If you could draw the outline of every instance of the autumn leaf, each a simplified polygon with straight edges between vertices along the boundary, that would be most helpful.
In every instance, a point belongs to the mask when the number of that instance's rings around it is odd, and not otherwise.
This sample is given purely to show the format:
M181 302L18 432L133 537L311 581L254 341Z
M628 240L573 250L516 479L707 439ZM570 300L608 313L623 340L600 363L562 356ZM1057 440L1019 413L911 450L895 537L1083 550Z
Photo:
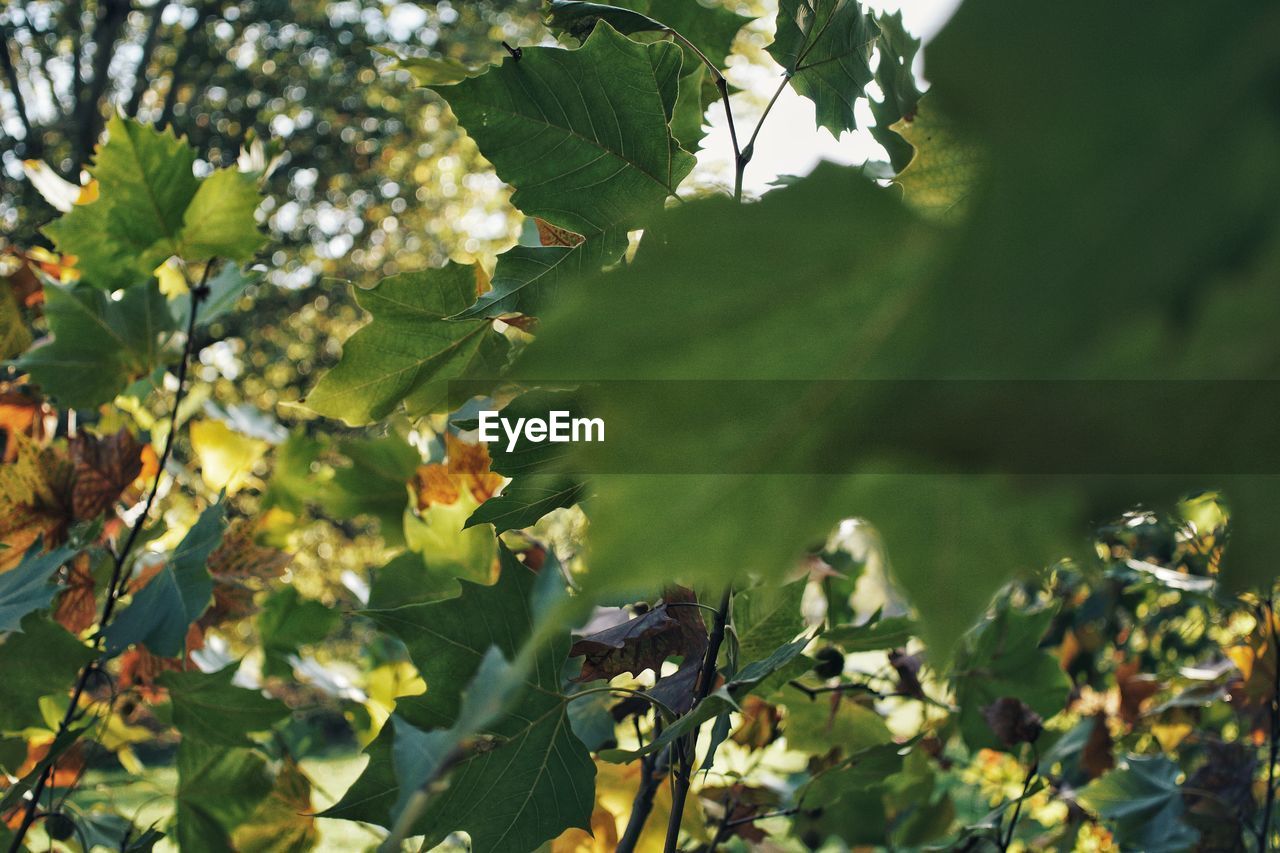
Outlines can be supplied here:
M111 436L101 437L89 432L81 432L69 441L70 457L75 467L75 477L72 489L72 506L75 517L82 520L95 518L110 507L143 471L142 446L125 427Z
M258 544L259 521L240 517L229 525L220 544L208 557L208 570L213 579L213 598L211 606L197 622L203 629L243 619L258 611L253 600L256 592L264 587L265 582L280 576L292 560L292 555L272 547Z
M63 586L63 590L54 611L54 619L74 634L78 634L92 626L97 619L96 588L91 569L90 554L78 555L71 563Z
M12 433L9 444L17 449L14 460L0 466L0 539L8 548L0 550L0 573L16 566L25 551L42 536L46 547L62 542L72 518L70 501L72 466L60 450L52 446L41 450L22 433Z
M570 652L571 656L584 656L582 671L575 680L581 682L610 678L628 672L637 675L647 670L658 672L666 658L676 655L683 657L686 662L700 660L707 643L707 636L696 607L680 606L695 598L691 592L678 587L668 592L663 602L633 618L628 618L625 610L601 614L602 626L595 630L587 625L588 632L575 641Z

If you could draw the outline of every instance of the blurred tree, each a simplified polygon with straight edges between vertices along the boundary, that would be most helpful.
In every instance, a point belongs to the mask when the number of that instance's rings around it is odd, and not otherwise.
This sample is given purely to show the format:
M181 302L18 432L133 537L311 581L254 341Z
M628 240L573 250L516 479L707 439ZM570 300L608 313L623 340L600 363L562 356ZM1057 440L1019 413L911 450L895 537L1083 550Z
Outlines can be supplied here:
M500 40L524 41L538 30L537 3L470 2L398 3L375 0L240 0L34 0L8 3L0 13L4 43L0 103L5 144L0 160L0 221L15 244L41 243L38 230L54 213L23 173L23 160L40 160L75 182L112 109L175 130L198 148L205 168L233 162L250 132L279 141L284 155L269 184L263 215L276 247L270 265L274 282L299 288L322 274L351 278L375 267L384 273L444 261L446 245L479 254L509 237L513 221L502 213L506 195L499 181L474 177L475 152L434 95L412 88L406 73L379 73L376 49L483 64L501 54Z

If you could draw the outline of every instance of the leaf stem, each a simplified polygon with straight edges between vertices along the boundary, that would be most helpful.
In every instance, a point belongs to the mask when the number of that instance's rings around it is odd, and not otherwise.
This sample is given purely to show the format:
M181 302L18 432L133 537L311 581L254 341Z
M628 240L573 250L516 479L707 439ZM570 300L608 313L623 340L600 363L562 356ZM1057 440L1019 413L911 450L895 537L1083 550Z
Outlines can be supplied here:
M677 852L682 816L690 787L697 733L697 726L692 731L671 744L674 759L671 772L672 780L672 804L665 844L665 853ZM695 697L694 707L709 695L714 685L719 650L725 636L729 615L732 592L732 585L727 585L723 592L704 657L701 671L694 691Z
M206 265L199 285L191 290L191 306L188 319L186 340L178 370L178 385L172 411L170 427L155 475L143 509L136 518L123 545L115 554L99 627L93 638L95 648L100 645L117 603L124 591L123 568L154 504L166 464L174 443L179 409L186 391L186 380L194 347L196 319L199 305L207 295L207 282L213 263L211 259ZM50 762L38 778L29 795L21 821L12 838L8 853L19 853L26 835L37 818L39 801L52 776L57 761ZM69 704L55 735L55 741L66 733L78 718L79 704L90 679L103 666L100 652L82 668L73 689Z
M677 716L671 708L660 700L646 692L625 687L617 686L604 686L580 691L567 696L565 700L570 701L589 695L604 693L621 693L633 696L647 701L654 705L664 716L668 720L674 720Z
M784 73L782 81L771 97L757 122L749 139L743 151L744 157L749 161L754 152L754 144L765 121L783 91L790 81L791 77L790 73Z

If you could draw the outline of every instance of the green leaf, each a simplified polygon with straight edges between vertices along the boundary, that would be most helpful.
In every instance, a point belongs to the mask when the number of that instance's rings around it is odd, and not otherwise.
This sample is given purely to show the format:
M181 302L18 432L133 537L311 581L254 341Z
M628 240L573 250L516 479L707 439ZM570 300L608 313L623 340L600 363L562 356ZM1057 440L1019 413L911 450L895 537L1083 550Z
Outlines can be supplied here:
M256 274L246 274L237 264L227 264L207 282L209 294L200 305L197 321L199 325L205 325L233 311L248 286L256 280ZM176 327L185 328L188 320L191 301L190 293L185 293L173 300L172 304Z
M264 508L278 507L293 514L300 514L326 485L315 465L324 444L319 440L299 431L291 433L285 441L276 447L272 455L273 465L270 479L262 499Z
M1078 792L1077 801L1104 820L1115 836L1116 842L1126 849L1139 849L1153 853L1173 853L1189 849L1196 843L1199 833L1184 822L1185 807L1182 792L1178 784L1179 768L1165 756L1128 756L1124 766L1110 771Z
M548 25L579 38L586 38L599 20L607 21L617 31L628 35L651 34L653 38L664 38L668 29L678 33L694 45L716 69L723 69L735 36L748 19L720 6L708 6L692 0L622 0L612 5L571 0L552 0ZM704 135L703 126L707 107L721 96L705 63L697 53L680 43L684 56L679 82L679 91L670 121L671 132L685 151L696 151Z
M474 68L454 59L431 57L404 57L387 48L374 48L374 52L390 57L395 61L389 67L393 70L402 70L408 72L417 86L428 87L458 83L467 78L482 73L483 69Z
M0 360L7 360L24 352L32 343L32 336L24 321L16 298L7 281L0 279Z
M775 649L793 640L805 628L801 608L801 603L807 583L805 578L780 586L763 584L735 594L732 609L741 660L751 661L763 658Z
M247 733L264 731L289 715L289 709L280 701L266 697L259 691L234 686L232 682L239 667L238 662L213 673L194 672L165 672L160 677L160 683L169 690L173 705L173 722L185 739L195 739L225 747L252 747Z
M77 207L44 228L61 253L76 255L87 285L107 291L146 282L160 263L180 252L178 243L185 211L198 190L198 182L192 171L196 151L172 133L114 115L107 124L108 140L98 146L90 173L99 183L99 199Z
M178 656L183 652L189 626L204 613L212 599L213 581L206 567L207 559L221 541L225 506L221 501L206 508L161 569L148 583L133 595L130 605L115 618L105 631L108 653L117 654L136 642L142 644L155 654L164 657Z
M358 426L382 418L394 411L402 402L411 416L443 410L443 388L447 380L497 377L506 358L506 341L485 318L450 323L446 318L459 313L474 301L476 284L474 268L452 263L443 268L396 275L382 280L372 289L355 291L357 303L371 315L370 321L345 342L340 362L323 376L305 401L307 406L320 414Z
M272 790L273 786L266 759L256 750L229 748L192 738L184 738L177 752L178 786L175 797L177 830L174 836L180 849L207 851L211 853L234 853L230 833L246 822Z
M256 226L255 211L260 200L257 188L257 175L232 169L223 169L214 172L202 181L184 213L179 255L194 260L221 258L239 262L249 261L267 238Z
M845 652L854 653L890 649L904 646L918 630L918 626L908 617L882 617L876 616L862 624L836 626L822 633L823 639L840 646Z
M870 393L882 383L858 383L847 410L829 411L797 435L777 397L782 383L737 380L785 380L788 390L811 384L817 399L829 396L819 378L903 376L930 351L930 335L918 325L920 303L947 295L943 282L924 276L939 233L904 211L891 189L878 189L850 170L822 166L808 178L745 207L721 199L673 208L631 265L608 275L600 285L575 289L572 301L550 316L518 367L519 374L549 381L697 379L696 409L670 409L663 394L645 393L644 402L619 393L596 400L580 389L574 405L603 418L615 435L628 435L627 458L674 460L674 470L733 470L745 460L767 458L771 470L814 471L828 464L832 447L849 447L855 423L875 423L877 405L897 412L901 398ZM1054 496L1029 495L996 478L857 475L846 477L793 474L700 474L696 475L604 474L591 477L593 500L590 572L583 581L595 591L637 591L649 565L692 566L686 580L718 586L752 572L773 579L842 518L861 516L881 532L895 573L913 596L930 646L944 653L981 612L1009 569L1056 557L1046 542L1071 541L1061 533L1073 517L1069 504ZM544 445L493 450L494 468L505 473L546 466L557 456L574 457L572 445ZM778 281L823 281L825 286L796 298L779 298ZM851 223L875 251L843 251ZM732 336L707 334L728 312L738 319ZM850 318L808 335L815 317Z
M599 243L600 256L608 261L619 257L627 246L627 233L658 211L691 169L695 158L680 148L668 128L677 96L682 57L678 46L665 42L644 46L630 40L606 24L599 25L579 50L526 46L520 59L508 58L487 73L439 91L500 178L515 188L511 201L520 210Z
M748 19L723 7L704 5L696 0L620 0L612 5L574 0L553 0L549 5L548 26L563 30L579 38L587 37L599 19L608 22L617 32L629 35L640 33L662 33L668 28L677 31L691 42L718 68L722 68L735 36Z
M595 262L597 269L601 262L598 253L582 247L552 246L516 246L498 256L490 290L479 297L474 304L450 319L460 320L478 317L495 317L505 313L514 312L537 316L546 305L551 303L564 283L590 270L589 263Z
M797 797L806 809L822 808L830 805L851 792L863 792L881 788L887 778L903 770L902 746L892 743L882 743L857 750L840 764L816 775L799 790Z
M172 256L202 262L217 256L237 261L247 261L266 239L257 229L254 214L259 198L254 176L229 169L218 170L202 180L194 176L195 150L172 132L115 115L107 122L108 139L96 148L94 163L87 169L98 182L98 199L76 207L44 229L61 253L75 255L87 285L105 291L146 283L160 264Z
M232 830L232 845L238 853L291 853L295 851L316 849L320 839L311 801L312 783L295 761L287 757L276 776L271 792L258 805L245 821Z
M797 93L810 99L815 104L817 124L838 137L842 131L857 129L854 106L873 77L869 62L879 33L875 23L856 0L781 0L778 8L776 36L768 51L790 76L791 84Z
M912 157L912 145L892 128L897 122L914 118L921 95L913 69L914 60L922 42L907 32L903 24L902 13L898 11L892 14L878 14L875 19L879 30L876 45L879 57L875 78L882 93L881 101L871 100L871 110L876 122L871 134L888 152L891 164L895 171L901 171Z
M400 698L395 712L410 725L430 735L435 730L465 729L473 719L483 722L477 735L485 747L472 750L451 770L449 787L433 798L413 829L434 846L453 831L466 830L476 851L534 848L572 826L586 828L592 808L594 767L587 751L571 732L565 698L560 692L560 674L568 655L570 636L564 629L529 649L523 648L535 634L539 579L504 548L500 553L502 572L491 588L464 581L462 595L449 600L367 612L379 626L401 638L429 688L424 695ZM385 732L370 746L370 765L349 791L326 815L385 824L397 800L393 739ZM500 659L521 662L499 682L515 676L519 684L471 692L483 667L497 665L490 649L496 647ZM495 704L512 709L484 725L483 721ZM448 741L437 735L426 745L438 747ZM423 757L421 740L413 748Z
M506 485L500 495L491 498L479 506L466 521L466 527L484 523L493 524L497 533L529 527L553 510L571 506L579 502L585 491L586 485L573 479L533 474L516 478Z
M288 676L292 670L287 657L297 652L299 646L318 643L327 637L341 621L341 611L316 600L303 600L293 587L285 587L272 594L263 604L257 618L257 625L264 656L263 670L265 675Z
M988 726L982 710L1002 697L1018 698L1038 714L1047 719L1063 709L1072 688L1055 655L1038 647L1056 612L1056 607L1025 614L1003 605L994 618L981 624L967 637L956 655L953 673L956 701L960 708L959 726L966 743L973 750L984 748L1006 750Z
M31 614L22 620L19 631L7 634L0 642L0 663L5 675L0 681L0 731L16 731L27 727L45 725L38 701L40 697L48 695L64 696L70 690L80 670L95 657L94 651L77 639L59 624L37 614Z
M45 285L45 314L52 337L28 351L16 364L64 407L94 408L110 401L133 381L150 374L159 364L162 345L175 329L174 318L154 281L141 287L131 288L118 300L87 286Z
M47 608L58 589L58 585L48 583L53 574L79 552L78 547L62 546L42 554L43 542L38 541L25 553L19 565L0 575L0 632L20 630L20 622L32 611Z
M378 520L380 534L389 546L404 545L403 520L409 499L407 483L422 460L418 451L400 436L391 434L381 438L351 439L340 443L338 449L352 464L348 467L337 467L331 480L312 492L312 496L325 511L339 518L353 518L364 514Z

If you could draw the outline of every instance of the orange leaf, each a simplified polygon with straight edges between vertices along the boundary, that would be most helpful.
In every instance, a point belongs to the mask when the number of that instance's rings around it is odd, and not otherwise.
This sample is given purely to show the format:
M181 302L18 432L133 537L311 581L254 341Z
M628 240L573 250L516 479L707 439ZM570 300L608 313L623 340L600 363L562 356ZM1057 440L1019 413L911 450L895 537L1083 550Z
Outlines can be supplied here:
M92 626L97 619L97 610L95 594L95 582L91 572L91 562L88 554L79 554L72 563L64 589L60 596L54 615L55 620L73 633L78 634Z
M540 241L543 246L570 247L575 247L586 241L583 236L535 217L535 222L538 232Z

